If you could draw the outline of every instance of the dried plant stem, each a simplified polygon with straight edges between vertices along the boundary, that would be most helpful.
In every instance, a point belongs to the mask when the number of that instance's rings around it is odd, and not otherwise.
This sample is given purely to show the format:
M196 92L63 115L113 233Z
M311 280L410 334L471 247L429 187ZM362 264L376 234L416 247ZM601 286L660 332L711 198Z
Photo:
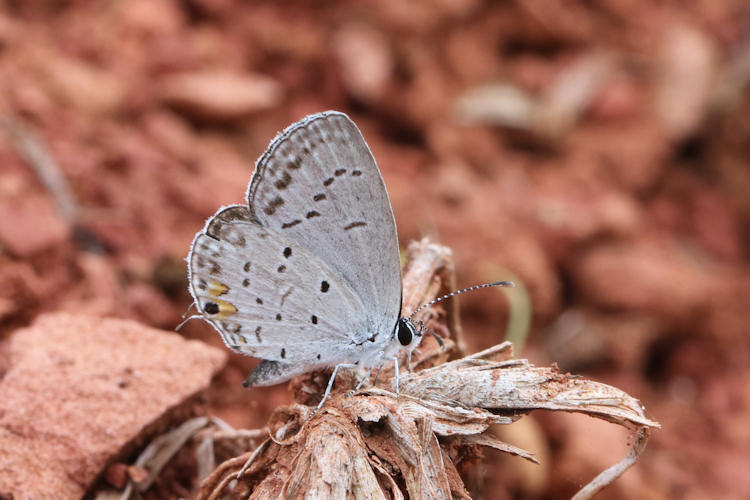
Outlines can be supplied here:
M253 452L237 473L235 477L240 478L245 472L252 464L255 460L265 449L271 441L270 438L263 441Z
M587 500L591 498L605 487L611 484L625 472L629 468L634 465L643 451L645 450L649 435L649 427L641 427L636 433L634 442L628 454L619 462L598 475L574 495L571 500Z
M212 499L217 498L230 482L237 478L236 471L242 468L243 464L247 463L251 459L258 449L227 460L221 464L205 479L201 485L201 489L197 499Z
M269 438L252 452L224 462L203 482L198 499L211 499L220 497L264 499L313 497L320 498L423 498L440 499L469 498L456 467L461 461L478 457L478 447L489 447L536 462L532 453L497 439L489 431L493 425L508 425L535 409L585 413L640 432L628 458L598 476L576 496L576 500L589 497L614 480L636 461L648 437L647 428L659 426L644 415L641 403L616 388L560 372L556 367L536 367L523 359L512 359L512 345L507 341L484 351L447 362L447 355L434 343L422 344L414 359L421 370L402 374L400 395L373 385L350 395L356 377L341 377L324 406L315 415L303 404L278 408L269 424ZM404 306L405 312L434 297L449 278L439 275L453 268L446 262L451 253L424 241L410 245L404 280ZM321 394L327 378L309 374L292 383L299 400L309 401L309 394ZM383 387L390 387L386 372Z

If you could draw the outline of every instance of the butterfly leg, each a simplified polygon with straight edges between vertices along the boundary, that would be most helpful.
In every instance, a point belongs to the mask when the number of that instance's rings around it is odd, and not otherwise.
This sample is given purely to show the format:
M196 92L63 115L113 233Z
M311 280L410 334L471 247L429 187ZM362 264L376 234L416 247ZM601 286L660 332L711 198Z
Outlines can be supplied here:
M323 397L318 405L315 410L316 412L321 408L328 397L332 388L336 376L340 368L354 368L359 365L352 364L342 363L335 366L332 374L330 378Z
M382 360L382 358L378 365L378 369L377 370L373 381L373 385L376 385L378 379L383 366L384 366L385 362L385 360Z
M396 356L388 356L383 359L394 361L394 369L395 387L396 393L398 396L399 392L399 367L398 360Z
M352 394L360 390L365 383L369 378L373 371L375 367L375 365L373 365L359 382L353 391L351 391ZM379 370L378 368L378 372L379 374ZM381 365L379 366L382 366L382 362Z
M371 374L376 365L378 366L372 385L375 385L381 370L384 363L383 359L384 351L380 351L377 356L377 361L371 364L371 368L370 368L365 376L361 379L357 385L354 390L350 391L349 396L360 390L364 385L366 381L368 381Z

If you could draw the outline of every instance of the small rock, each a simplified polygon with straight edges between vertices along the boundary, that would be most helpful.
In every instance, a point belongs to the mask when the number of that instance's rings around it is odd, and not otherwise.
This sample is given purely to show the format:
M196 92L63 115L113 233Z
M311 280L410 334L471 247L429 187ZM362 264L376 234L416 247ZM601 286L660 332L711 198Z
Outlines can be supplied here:
M0 198L0 244L6 248L8 252L18 257L27 258L39 252L62 244L70 235L70 228L57 211L54 204L48 196L40 195L27 195L22 197L12 198Z
M230 121L244 118L258 111L270 109L280 104L283 97L283 89L273 78L256 74L238 74L227 72L204 71L170 75L161 81L161 99L169 105L186 113L199 118L217 121Z
M366 25L351 24L340 29L333 38L333 48L340 66L341 77L349 93L356 98L366 102L375 101L383 95L392 76L392 71L394 66L387 39L381 32Z
M37 59L35 63L39 66L40 77L51 95L55 96L63 105L77 109L83 113L88 113L96 115L105 115L117 112L124 106L128 91L126 81L109 71L99 68L80 59L66 57L62 54L56 52L39 49L36 53Z
M120 462L111 465L105 470L104 478L107 483L118 489L123 489L126 485L129 478L128 473L128 465Z
M687 25L677 24L666 29L661 49L658 78L656 82L654 107L657 116L669 137L676 141L684 139L694 133L703 121L717 74L717 57L715 43L699 29Z
M146 327L134 322L57 313L42 316L31 326L15 333L7 342L9 364L0 383L0 478L0 496L16 498L44 498L54 491L56 499L81 498L106 465L136 439L145 439L144 428L153 429L166 413L207 387L212 377L224 364L227 353L196 341L188 341L176 334Z
M707 308L720 283L712 266L680 245L678 241L667 238L644 238L636 243L619 243L601 244L582 254L572 267L571 274L577 290L581 290L592 304L609 309L621 309L654 314L668 322L672 321L685 325L697 314Z

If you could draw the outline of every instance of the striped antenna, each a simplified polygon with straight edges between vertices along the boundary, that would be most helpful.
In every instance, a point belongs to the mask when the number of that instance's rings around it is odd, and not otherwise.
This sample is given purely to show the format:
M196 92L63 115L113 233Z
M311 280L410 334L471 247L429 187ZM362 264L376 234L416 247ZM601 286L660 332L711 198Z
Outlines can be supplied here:
M437 298L427 303L422 305L412 312L409 318L410 322L416 314L422 310L428 307L444 300L463 293L483 288L504 286L513 287L515 283L508 281L499 281L496 282L478 285L473 286L458 290Z

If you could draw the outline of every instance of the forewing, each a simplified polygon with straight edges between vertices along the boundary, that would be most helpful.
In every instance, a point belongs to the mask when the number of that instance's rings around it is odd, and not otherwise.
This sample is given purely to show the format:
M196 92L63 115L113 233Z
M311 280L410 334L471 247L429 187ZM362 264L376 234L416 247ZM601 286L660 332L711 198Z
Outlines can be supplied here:
M220 333L226 345L236 351L269 360L303 364L311 367L340 361L341 347L350 345L351 328L366 328L365 307L355 292L324 262L298 243L260 224L244 206L233 206L221 210L209 220L204 230L195 237L189 258L191 292L202 314Z
M392 210L382 177L373 157L358 128L346 115L336 112L326 112L311 116L289 127L273 141L266 152L259 160L248 190L248 201L254 217L263 225L283 236L285 240L295 242L320 259L352 289L366 307L367 329L355 332L353 340L359 342L374 335L391 334L400 313L401 301L401 278L397 234Z

